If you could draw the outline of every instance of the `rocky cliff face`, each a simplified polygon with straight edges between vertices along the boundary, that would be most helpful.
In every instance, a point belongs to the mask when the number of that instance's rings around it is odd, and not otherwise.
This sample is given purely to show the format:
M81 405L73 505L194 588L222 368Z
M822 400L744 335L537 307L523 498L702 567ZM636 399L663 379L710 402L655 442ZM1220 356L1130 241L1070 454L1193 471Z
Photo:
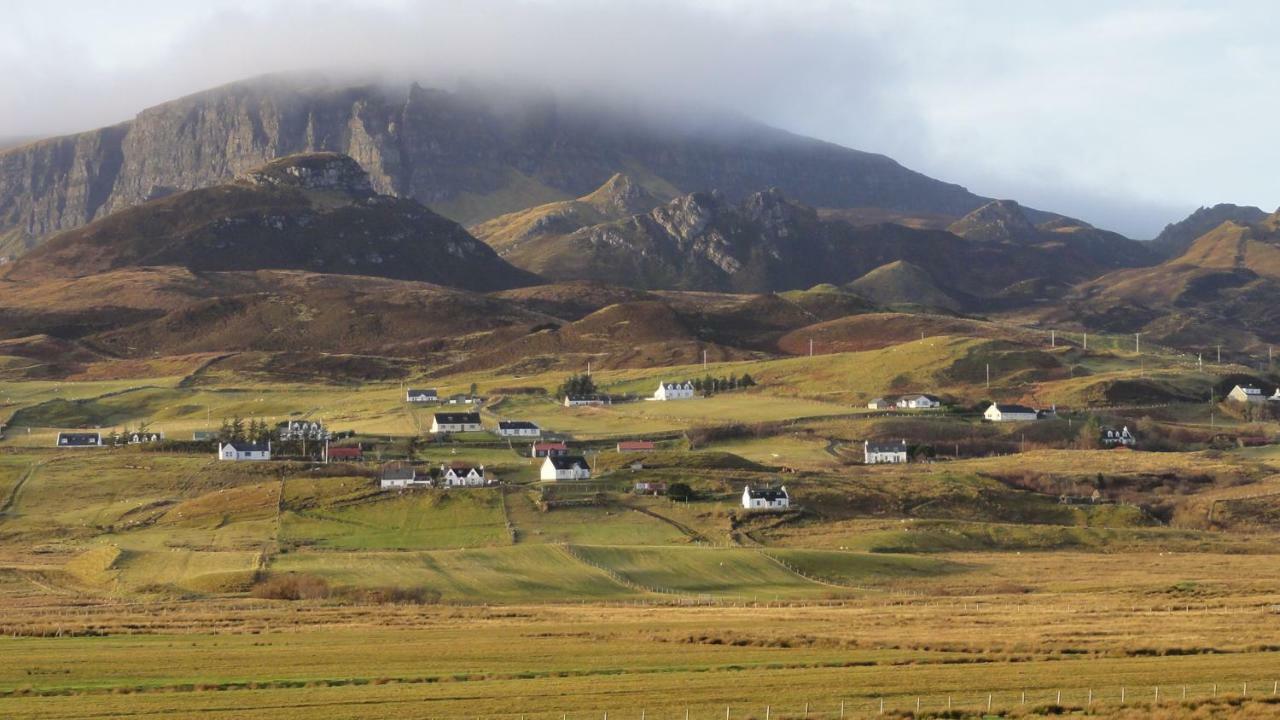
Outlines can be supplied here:
M0 151L0 255L26 249L41 238L154 198L227 181L271 159L301 152L334 151L350 155L366 169L376 192L416 199L461 222L472 223L543 202L583 196L626 167L677 190L717 187L736 200L762 187L776 186L811 205L835 207L869 206L960 215L985 202L959 186L943 183L905 169L887 157L855 151L737 120L723 120L716 133L635 120L628 115L563 103L544 97L494 101L481 93L370 85L337 86L296 77L272 77L229 85L157 106L120 125Z

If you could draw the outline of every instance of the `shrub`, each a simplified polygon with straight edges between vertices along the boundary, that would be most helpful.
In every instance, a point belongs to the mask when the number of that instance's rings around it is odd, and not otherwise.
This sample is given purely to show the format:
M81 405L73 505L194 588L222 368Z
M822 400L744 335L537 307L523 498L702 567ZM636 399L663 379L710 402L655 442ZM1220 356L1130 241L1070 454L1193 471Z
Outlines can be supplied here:
M252 597L267 599L300 600L325 598L329 596L330 590L327 582L322 578L310 575L292 574L271 575L254 585L251 591Z

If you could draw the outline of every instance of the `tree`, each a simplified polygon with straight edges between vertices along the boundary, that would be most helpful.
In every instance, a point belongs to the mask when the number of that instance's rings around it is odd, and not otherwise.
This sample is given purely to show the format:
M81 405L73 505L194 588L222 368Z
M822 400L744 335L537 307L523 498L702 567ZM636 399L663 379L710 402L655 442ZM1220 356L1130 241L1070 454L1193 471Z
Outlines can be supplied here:
M681 482L675 482L670 485L667 492L668 496L675 500L686 501L694 497L694 491L688 484Z
M557 393L561 397L569 395L577 396L590 395L594 394L598 391L593 380L589 375L583 374L576 374L571 376L558 388Z
M478 386L476 382L471 382L469 389L469 396L473 398L477 396Z
M233 441L233 429L231 423L224 417L221 422L221 426L218 432L218 440L223 443Z
M230 427L230 440L234 442L242 442L246 440L245 425L243 418L237 415L232 419Z
M715 382L709 374L703 379L703 394L708 397L714 394L715 388L716 390Z
M1097 449L1100 445L1101 425L1096 416L1091 415L1086 422L1082 425L1077 437L1077 444L1080 449Z
M744 373L740 381L740 387L747 388L755 386L757 384L755 380L751 377L749 373Z

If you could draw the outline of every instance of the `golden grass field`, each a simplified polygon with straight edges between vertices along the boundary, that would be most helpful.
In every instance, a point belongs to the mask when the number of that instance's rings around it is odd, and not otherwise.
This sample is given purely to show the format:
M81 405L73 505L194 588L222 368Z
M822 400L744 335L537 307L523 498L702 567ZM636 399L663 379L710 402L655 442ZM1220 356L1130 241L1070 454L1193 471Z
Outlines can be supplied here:
M1171 386L1207 383L1172 356L1151 357L1139 368L1121 351L1085 355L1073 348L1046 348L1039 375L1018 371L1008 347L973 338L936 337L875 350L821 356L593 374L609 393L648 395L660 379L751 373L759 387L683 402L635 402L568 410L543 394L497 394L481 408L484 419L531 419L589 453L600 477L543 491L523 443L476 436L449 443L417 442L436 408L406 406L401 384L355 386L280 384L222 371L134 380L5 382L0 416L10 420L0 457L0 717L52 719L124 717L205 718L706 718L974 717L1079 714L1123 718L1280 718L1280 571L1277 455L1265 446L1157 453L1074 448L1065 423L1013 428L986 426L963 414L882 414L865 411L865 398L907 390L945 392L968 403L989 396L1078 406L1096 401L1105 381L1158 375ZM376 445L368 462L321 468L305 462L220 463L208 448L57 450L51 446L59 428L151 425L176 440L235 415L265 419L316 418ZM935 437L941 455L969 440L1030 442L1024 451L890 467L861 466L861 439L903 432ZM424 469L455 461L482 463L506 483L501 489L376 491L377 460L404 457ZM490 372L412 381L447 393L512 387L556 388L564 374L513 377ZM747 483L786 483L797 509L780 517L743 514L736 502ZM298 600L255 598L265 580L305 577L326 587L322 596ZM1189 403L1159 410L1158 422L1195 431L1209 422L1208 405ZM636 480L689 483L699 495L688 503L630 493ZM690 446L693 430L730 424L765 430ZM624 456L611 450L614 440L661 437L661 451ZM1098 504L1058 501L1102 481L1119 499ZM1214 420L1252 434L1275 434L1276 424ZM998 380L989 395L978 374L990 358ZM426 589L425 599L397 603L387 592ZM547 510L544 499L572 501Z

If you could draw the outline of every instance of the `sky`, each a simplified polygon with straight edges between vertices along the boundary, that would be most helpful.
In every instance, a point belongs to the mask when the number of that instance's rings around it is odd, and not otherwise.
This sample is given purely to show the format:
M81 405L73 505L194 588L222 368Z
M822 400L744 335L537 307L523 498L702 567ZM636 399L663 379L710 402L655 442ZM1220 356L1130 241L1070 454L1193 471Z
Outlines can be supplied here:
M271 72L338 69L412 76L447 88L462 78L528 83L563 92L598 92L645 101L716 107L745 114L784 129L892 157L910 168L983 194L1060 212L1143 239L1200 206L1230 201L1274 210L1280 203L1280 149L1275 130L1280 111L1280 14L1270 0L1164 1L942 0L351 0L344 2L285 0L116 0L5 0L0 47L0 138L50 136L119 122L148 106L219 84Z

